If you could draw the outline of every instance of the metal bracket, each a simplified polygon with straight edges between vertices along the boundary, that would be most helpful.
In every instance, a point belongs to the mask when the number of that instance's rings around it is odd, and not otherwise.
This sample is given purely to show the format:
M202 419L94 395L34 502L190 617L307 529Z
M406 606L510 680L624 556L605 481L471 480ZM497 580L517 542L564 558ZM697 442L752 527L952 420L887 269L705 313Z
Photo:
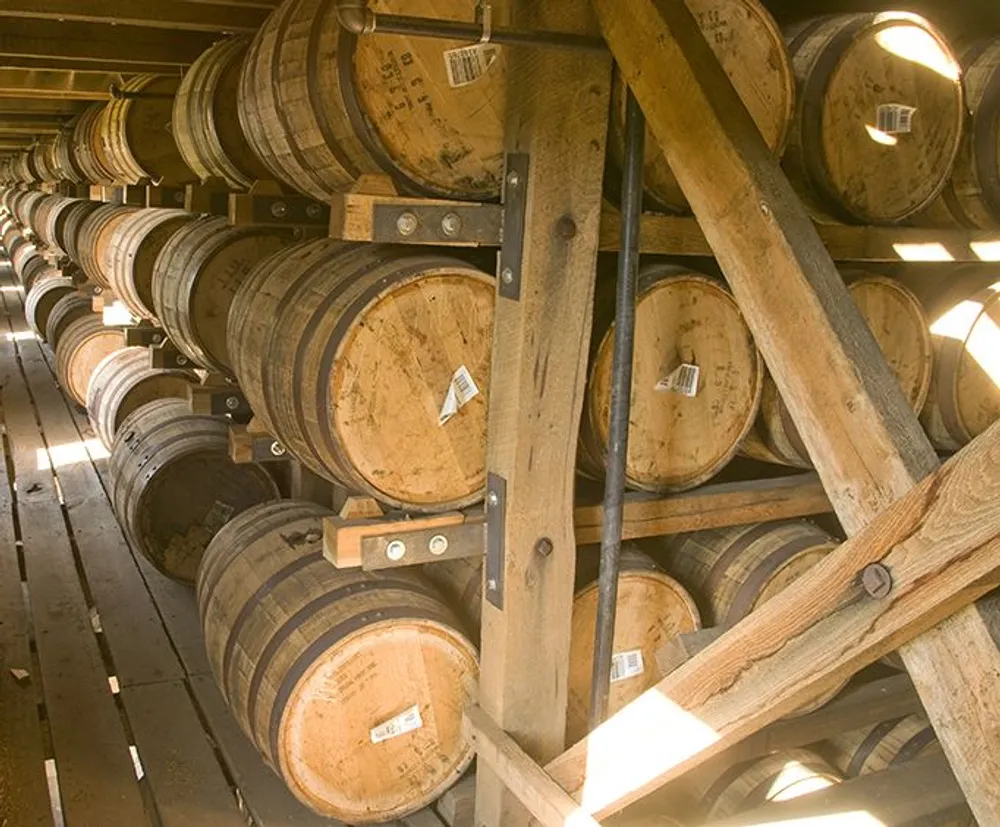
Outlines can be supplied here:
M290 226L314 226L326 229L330 222L330 206L301 196L282 196L247 194L230 194L230 217L246 215L246 202L249 201L250 223L256 224Z
M138 325L124 328L124 341L126 347L148 347L154 345L158 345L166 339L166 333L161 329L153 326L145 325Z
M383 203L374 205L372 241L384 243L454 245L499 245L501 236L502 208L495 204L403 204Z
M510 153L506 156L504 182L502 240L498 268L499 295L516 301L520 298L529 168L529 155L525 153Z
M485 597L497 609L503 610L505 553L506 481L503 477L489 472L487 482L486 508L487 528L487 537L485 567Z
M194 213L215 215L224 217L228 216L229 192L228 188L223 185L198 185L190 184L185 186L183 207L186 211Z
M211 387L203 386L192 386L189 390L189 400L192 413L213 416L230 416L235 423L248 423L253 414L249 402L236 385L230 386Z
M184 208L185 192L183 188L159 186L150 185L146 189L145 207L154 208Z
M486 545L486 525L484 515L470 516L465 523L457 525L391 533L379 536L363 537L361 541L362 569L367 570L378 570L402 566L418 565L470 557L483 557Z
M192 367L190 360L179 351L169 339L164 339L160 344L149 345L150 367L156 369L163 369L186 368Z

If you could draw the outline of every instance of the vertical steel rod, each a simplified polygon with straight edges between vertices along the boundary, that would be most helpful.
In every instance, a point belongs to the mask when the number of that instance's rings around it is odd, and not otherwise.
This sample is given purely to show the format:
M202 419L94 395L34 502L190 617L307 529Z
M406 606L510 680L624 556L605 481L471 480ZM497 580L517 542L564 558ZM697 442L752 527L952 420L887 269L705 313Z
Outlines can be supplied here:
M634 341L635 303L639 258L639 226L642 204L646 124L644 116L630 89L626 102L625 155L621 194L621 249L618 262L609 434L603 509L603 521L599 575L599 588L592 679L590 725L592 730L606 718L609 699L620 558Z

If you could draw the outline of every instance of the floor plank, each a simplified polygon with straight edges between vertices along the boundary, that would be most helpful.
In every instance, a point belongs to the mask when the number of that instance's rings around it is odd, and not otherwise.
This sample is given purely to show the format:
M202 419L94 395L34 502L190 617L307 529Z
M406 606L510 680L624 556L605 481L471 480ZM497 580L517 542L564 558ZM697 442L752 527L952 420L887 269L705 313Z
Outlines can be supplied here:
M187 690L181 680L123 688L121 694L133 730L141 761L155 800L162 827L245 827L246 821L239 808L235 794L222 772L208 737L197 715Z
M17 500L31 601L31 614L36 637L45 700L67 824L76 827L104 827L110 824L127 824L135 827L150 824L135 776L122 721L109 688L105 666L97 644L56 493L53 474L38 460L44 446L28 391L18 371L10 370L2 394L5 423L14 460ZM17 365L15 342L26 334L26 324L5 310L0 348L0 360L7 365Z

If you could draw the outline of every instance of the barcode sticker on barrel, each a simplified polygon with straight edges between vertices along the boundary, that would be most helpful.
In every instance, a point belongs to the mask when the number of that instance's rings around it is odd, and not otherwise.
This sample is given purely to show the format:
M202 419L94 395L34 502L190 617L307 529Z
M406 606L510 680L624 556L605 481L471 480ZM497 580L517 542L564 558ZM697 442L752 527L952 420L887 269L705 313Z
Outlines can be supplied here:
M644 670L644 664L641 650L636 649L613 654L611 668L611 683L625 680L643 674Z
M444 52L446 70L450 87L457 88L473 83L485 74L497 57L497 47L489 44L480 44L448 50Z
M655 391L666 392L676 392L688 397L695 397L697 393L700 374L700 368L695 365L685 363L680 365L666 377L660 380L655 387Z
M915 107L899 104L883 104L878 106L877 110L876 125L878 130L887 134L911 133L913 116L916 111Z
M439 416L439 425L442 426L448 421L463 407L480 393L479 389L466 366L462 365L455 372L452 378L443 404Z
M371 743L376 744L398 737L406 733L422 728L423 724L418 705L414 705L398 715L371 729L370 734Z

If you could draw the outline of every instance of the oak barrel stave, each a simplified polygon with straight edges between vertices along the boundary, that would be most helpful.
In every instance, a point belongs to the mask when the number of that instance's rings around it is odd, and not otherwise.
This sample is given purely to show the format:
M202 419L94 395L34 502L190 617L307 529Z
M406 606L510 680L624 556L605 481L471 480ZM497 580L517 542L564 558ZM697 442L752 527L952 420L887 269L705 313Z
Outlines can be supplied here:
M61 299L76 292L76 287L71 279L62 275L60 271L50 268L39 276L26 294L24 304L24 312L29 325L38 338L45 339L46 326L56 304Z
M116 230L126 218L138 211L136 208L108 204L100 207L84 219L80 226L75 245L79 263L89 279L103 288L109 288L111 284L111 277L108 266L108 253L112 248L112 242Z
M85 405L90 381L95 370L105 356L124 347L121 330L105 327L100 317L92 313L67 324L60 334L55 345L56 353L57 374L61 387L73 399L81 405Z

